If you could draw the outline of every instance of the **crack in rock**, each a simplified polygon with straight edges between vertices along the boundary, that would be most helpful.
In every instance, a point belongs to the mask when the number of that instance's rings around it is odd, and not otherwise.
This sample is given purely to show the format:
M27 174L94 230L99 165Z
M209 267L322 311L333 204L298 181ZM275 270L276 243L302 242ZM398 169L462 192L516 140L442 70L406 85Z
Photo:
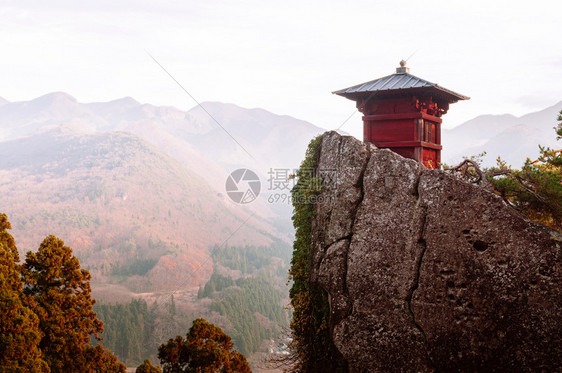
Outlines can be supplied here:
M410 245L420 247L420 250L415 262L414 277L406 299L407 309L415 326L421 333L425 342L427 358L435 368L435 365L429 353L429 344L427 336L421 325L417 321L412 308L412 300L415 292L419 286L420 272L424 256L427 250L427 243L424 237L427 215L427 211L425 206L421 206L419 188L422 171L417 174L417 175L414 185L414 196L416 197L416 201L413 212L412 225L412 233L410 241Z
M364 198L363 183L364 175L371 156L370 146L364 146L365 152L348 160L349 153L356 154L357 145L348 138L342 138L338 135L335 140L332 136L327 136L321 147L330 144L337 150L331 154L327 152L321 155L317 169L335 163L337 175L336 181L326 185L323 193L331 194L334 200L329 200L327 204L316 205L317 216L314 220L313 227L319 227L320 231L316 238L316 247L323 246L312 255L314 268L316 273L311 273L311 280L319 285L329 293L331 310L330 329L342 319L350 315L352 311L352 303L349 299L349 292L347 284L348 253L353 233L357 212ZM328 228L326 233L326 224Z
M360 196L354 209L351 215L351 233L349 236L349 245L351 245L351 241L352 239L356 221L357 213L363 201L365 196L364 185L364 176L372 154L371 147L367 144L367 149L368 155L361 171L356 188L358 188L360 192ZM343 283L344 292L345 296L349 299L349 290L347 284L348 262L348 257L349 249L346 252L344 264ZM351 314L353 304L351 301L351 306L349 312Z
M562 349L560 341L562 312L560 234L530 221L507 206L500 197L438 170L430 170L387 149L377 149L352 138L328 131L323 139L319 167L338 169L338 181L320 193L334 192L332 201L320 201L315 204L316 215L312 221L311 281L325 289L330 297L330 330L334 343L349 363L350 371L413 371L420 372L451 371L558 371ZM474 244L478 240L489 245Z

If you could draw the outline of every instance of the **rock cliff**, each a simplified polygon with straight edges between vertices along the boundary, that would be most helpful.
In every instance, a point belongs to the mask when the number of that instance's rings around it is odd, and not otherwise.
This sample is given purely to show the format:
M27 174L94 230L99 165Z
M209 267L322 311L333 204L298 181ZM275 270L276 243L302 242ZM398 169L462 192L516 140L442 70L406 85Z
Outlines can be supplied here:
M322 174L330 175L315 204L315 217L312 223L311 281L328 291L331 311L330 327L334 343L348 361L352 371L555 371L560 370L562 325L560 277L561 234L529 220L504 203L501 198L480 187L469 184L440 170L430 170L414 161L336 133L328 132L323 137L317 169Z

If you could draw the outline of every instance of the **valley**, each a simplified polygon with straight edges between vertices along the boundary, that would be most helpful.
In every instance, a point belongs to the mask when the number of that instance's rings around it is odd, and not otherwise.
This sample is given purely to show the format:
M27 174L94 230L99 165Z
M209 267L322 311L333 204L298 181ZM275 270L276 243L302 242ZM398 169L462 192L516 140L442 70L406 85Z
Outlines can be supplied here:
M91 274L93 295L98 301L95 308L106 327L105 344L130 366L139 365L147 355L156 362L156 347L177 334L184 334L193 320L201 316L221 327L232 336L237 348L248 357L254 369L266 366L267 358L285 352L289 319L287 273L292 251L293 229L291 224L292 206L278 197L280 192L287 196L294 180L272 180L274 173L287 178L299 165L309 141L324 130L304 121L258 109L245 109L232 104L209 102L185 112L172 107L158 107L126 98L103 103L79 103L70 95L58 91L30 101L0 103L0 210L9 216L20 254L36 249L45 236L53 234L63 239ZM481 116L443 134L444 159L455 159L453 153L471 155L486 149L490 157L500 153L513 163L539 143L552 145L552 112L562 108L560 104L520 118ZM225 193L225 182L229 174L239 168L249 168L260 177L261 191L257 199L249 204L237 204ZM516 153L496 144L508 144ZM494 128L483 136L485 128Z

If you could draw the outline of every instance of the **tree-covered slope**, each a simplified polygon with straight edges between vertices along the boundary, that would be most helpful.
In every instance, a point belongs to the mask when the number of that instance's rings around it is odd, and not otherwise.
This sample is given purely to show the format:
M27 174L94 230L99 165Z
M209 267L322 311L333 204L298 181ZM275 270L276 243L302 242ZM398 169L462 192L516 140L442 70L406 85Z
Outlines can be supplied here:
M229 239L232 244L266 244L271 242L270 235L275 233L267 224L255 219L243 224L247 217L242 210L234 207L222 196L213 191L205 181L163 152L134 135L122 132L106 133L82 133L69 126L62 126L48 132L3 143L0 149L0 205L12 219L13 233L22 251L37 247L42 238L50 233L56 233L74 247L84 266L88 267L98 281L124 282L129 288L137 291L174 289L181 285L197 284L210 273L211 263L207 260L209 247L220 244L240 227L239 233ZM191 278L185 276L201 264L205 267Z

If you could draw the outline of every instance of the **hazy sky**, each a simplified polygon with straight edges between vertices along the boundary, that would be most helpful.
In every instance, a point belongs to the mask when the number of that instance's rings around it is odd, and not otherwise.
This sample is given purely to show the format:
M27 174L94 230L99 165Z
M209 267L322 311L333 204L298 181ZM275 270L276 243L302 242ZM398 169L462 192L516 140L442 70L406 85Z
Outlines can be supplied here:
M561 27L562 1L496 1L302 1L142 1L31 1L0 1L1 96L11 101L28 100L53 91L65 91L82 102L105 101L131 95L140 102L188 109L196 105L155 63L145 52L150 52L197 100L229 102L245 107L258 107L307 120L324 128L337 128L354 110L354 103L330 93L335 90L393 73L400 60L413 54L408 63L412 74L471 97L470 101L455 104L444 118L447 126L457 125L480 114L509 112L518 115L544 108L562 100L562 34ZM353 133L360 133L360 115L356 114L342 129Z

